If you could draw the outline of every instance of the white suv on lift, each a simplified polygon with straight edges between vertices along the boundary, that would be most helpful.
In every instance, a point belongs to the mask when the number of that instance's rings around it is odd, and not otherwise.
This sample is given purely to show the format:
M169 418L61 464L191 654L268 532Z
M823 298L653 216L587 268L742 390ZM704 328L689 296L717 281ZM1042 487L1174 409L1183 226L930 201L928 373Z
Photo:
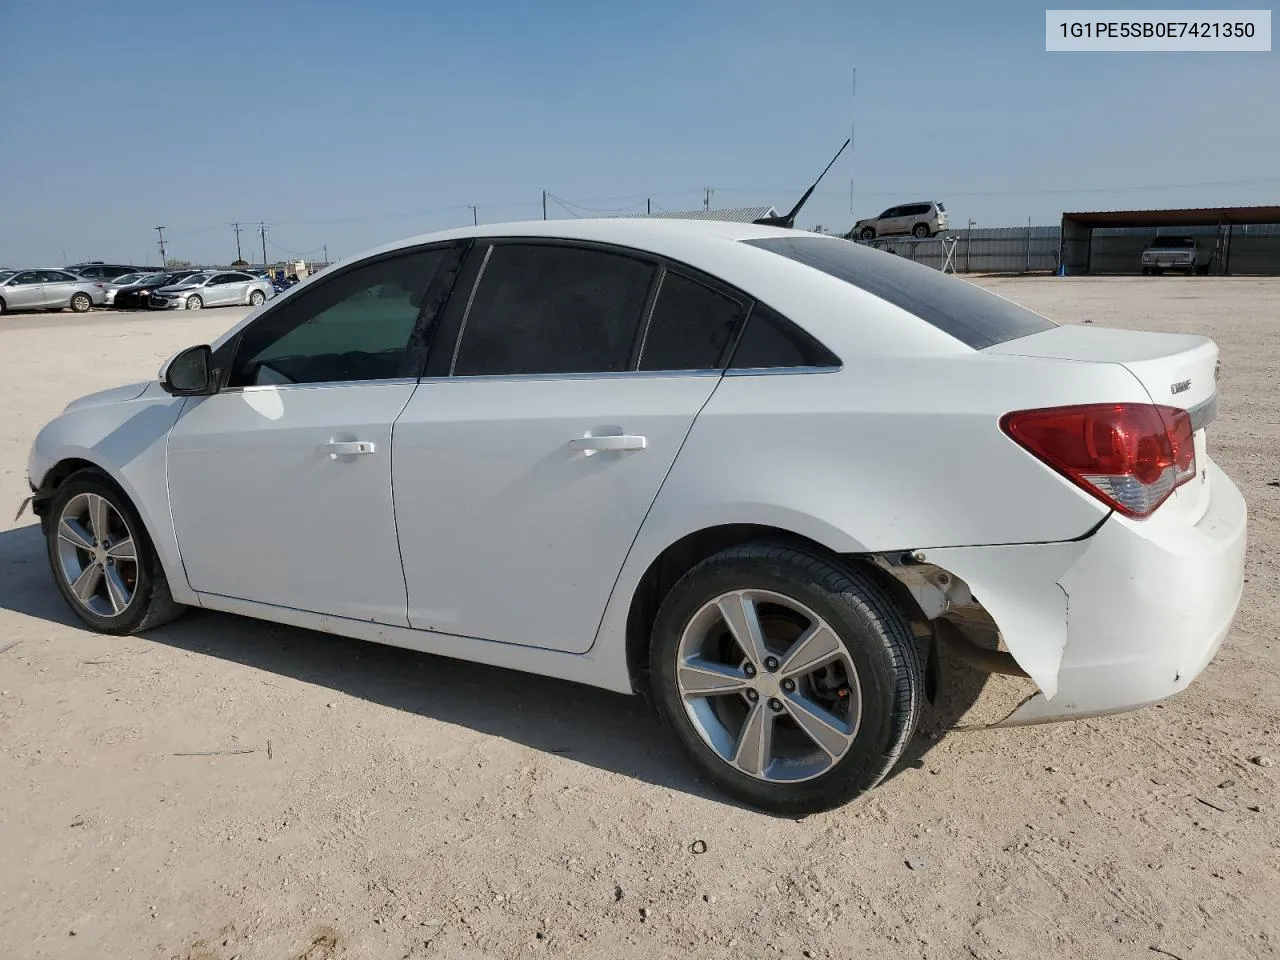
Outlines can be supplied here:
M932 237L949 228L949 223L945 206L940 200L905 204L888 208L877 217L859 221L853 226L852 237L865 241L893 235L910 235L920 239Z

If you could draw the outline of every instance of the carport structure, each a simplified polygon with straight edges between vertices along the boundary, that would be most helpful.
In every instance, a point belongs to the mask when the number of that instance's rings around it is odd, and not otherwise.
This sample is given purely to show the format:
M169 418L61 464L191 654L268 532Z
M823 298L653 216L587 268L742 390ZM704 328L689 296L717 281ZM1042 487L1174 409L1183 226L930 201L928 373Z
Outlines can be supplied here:
M1067 275L1095 273L1140 273L1141 251L1160 235L1181 234L1195 236L1198 243L1213 244L1208 272L1219 275L1242 274L1280 274L1280 205L1245 207L1224 207L1148 210L1075 212L1063 213L1060 262Z

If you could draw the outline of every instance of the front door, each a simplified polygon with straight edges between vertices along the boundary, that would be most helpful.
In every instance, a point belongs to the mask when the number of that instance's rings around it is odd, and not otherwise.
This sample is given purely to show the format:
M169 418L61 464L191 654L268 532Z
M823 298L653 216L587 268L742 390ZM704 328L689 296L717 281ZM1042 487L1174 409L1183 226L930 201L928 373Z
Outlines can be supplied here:
M336 616L406 626L406 597L392 505L391 445L393 424L414 392L422 356L411 347L426 286L444 254L439 249L402 253L352 265L258 318L242 332L230 363L226 389L216 395L190 400L170 434L168 454L170 499L175 528L189 582L196 591Z
M494 641L574 652L589 649L624 560L696 417L720 381L720 362L741 312L741 304L704 285L629 256L593 248L513 242L493 245L466 314L451 366L424 380L395 427L393 472L396 512L412 627Z
M2 293L7 309L12 310L39 309L47 305L41 274L37 271L24 271L16 275L5 284Z

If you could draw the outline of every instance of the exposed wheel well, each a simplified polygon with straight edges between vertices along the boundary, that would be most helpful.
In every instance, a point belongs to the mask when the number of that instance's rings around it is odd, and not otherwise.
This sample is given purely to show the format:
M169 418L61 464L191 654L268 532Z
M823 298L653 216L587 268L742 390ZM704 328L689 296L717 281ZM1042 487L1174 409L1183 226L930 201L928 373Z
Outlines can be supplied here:
M701 561L724 549L759 540L781 541L857 565L884 585L911 619L920 614L917 606L902 584L875 565L860 557L838 554L821 544L799 534L772 526L751 524L728 524L700 530L671 544L653 561L641 579L632 598L627 619L626 642L627 665L633 691L647 697L649 693L648 662L652 629L662 602L676 582Z
M75 458L70 458L57 463L45 474L40 487L35 493L33 503L35 511L41 518L43 523L45 516L44 508L64 481L73 474L82 470L92 470L98 473L114 486L119 487L111 477L97 465L89 461Z

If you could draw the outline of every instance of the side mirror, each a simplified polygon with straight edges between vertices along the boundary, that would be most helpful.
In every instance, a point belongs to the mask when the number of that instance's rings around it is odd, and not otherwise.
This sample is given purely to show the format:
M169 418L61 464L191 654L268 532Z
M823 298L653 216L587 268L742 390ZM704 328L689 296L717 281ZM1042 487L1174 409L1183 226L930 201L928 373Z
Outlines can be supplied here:
M199 345L184 350L174 356L161 368L159 377L162 388L173 396L204 396L216 393L218 388L212 367L212 349L207 345Z

